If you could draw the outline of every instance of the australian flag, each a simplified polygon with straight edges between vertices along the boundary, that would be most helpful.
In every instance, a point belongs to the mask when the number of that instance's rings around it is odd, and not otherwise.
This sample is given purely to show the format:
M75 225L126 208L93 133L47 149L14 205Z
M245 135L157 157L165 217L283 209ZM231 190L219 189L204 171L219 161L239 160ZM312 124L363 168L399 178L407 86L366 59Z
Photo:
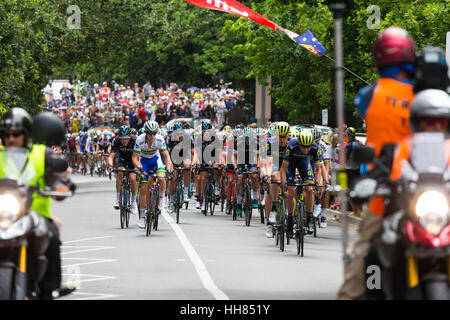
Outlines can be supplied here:
M301 35L299 35L294 32L290 31L286 29L282 29L283 32L287 34L290 38L298 44L305 48L311 52L317 55L321 55L326 53L327 51L325 47L321 44L309 29L304 33Z

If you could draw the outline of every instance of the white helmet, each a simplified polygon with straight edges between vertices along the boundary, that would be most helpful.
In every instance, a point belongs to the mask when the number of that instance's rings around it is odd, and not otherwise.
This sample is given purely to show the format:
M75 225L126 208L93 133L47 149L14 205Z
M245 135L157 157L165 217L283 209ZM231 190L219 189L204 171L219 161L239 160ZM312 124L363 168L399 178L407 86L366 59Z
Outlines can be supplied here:
M144 127L145 131L148 132L158 132L159 128L159 126L157 122L155 121L151 121L149 120L145 122Z
M100 137L102 132L99 130L97 132L97 136Z

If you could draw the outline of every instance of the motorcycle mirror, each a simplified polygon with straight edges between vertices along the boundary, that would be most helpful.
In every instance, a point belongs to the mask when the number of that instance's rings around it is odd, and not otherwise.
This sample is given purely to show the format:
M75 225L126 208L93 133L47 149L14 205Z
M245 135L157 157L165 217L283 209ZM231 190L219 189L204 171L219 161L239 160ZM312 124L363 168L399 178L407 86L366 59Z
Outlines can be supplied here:
M354 160L361 163L372 163L375 157L375 152L374 148L369 146L363 145L359 145L354 148Z

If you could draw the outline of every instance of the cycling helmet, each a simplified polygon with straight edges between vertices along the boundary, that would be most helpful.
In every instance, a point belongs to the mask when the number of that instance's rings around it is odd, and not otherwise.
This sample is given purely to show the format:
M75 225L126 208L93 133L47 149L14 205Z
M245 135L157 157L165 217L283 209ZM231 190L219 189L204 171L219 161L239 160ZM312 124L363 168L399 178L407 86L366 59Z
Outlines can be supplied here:
M286 136L288 135L290 131L290 127L288 123L286 122L278 122L275 127L276 133L280 136Z
M352 127L348 127L345 132L346 132L346 134L352 137L355 137L356 135L356 130Z
M78 137L77 136L77 133L72 133L71 137L74 138Z
M102 133L101 129L100 131L99 129L96 133L98 137L100 137Z
M415 63L416 45L414 41L407 31L401 28L395 27L390 27L381 32L374 44L372 50L375 64L378 69L386 66L405 63Z
M246 138L251 138L255 135L255 131L254 129L250 127L246 127L245 129L244 127L243 133Z
M157 122L149 120L145 122L144 126L145 132L158 132L159 130L159 126Z
M415 132L419 131L419 121L422 119L437 119L450 120L450 97L445 91L436 89L427 89L419 92L415 97L410 110L410 118L409 120L411 129Z
M223 128L223 130L226 134L227 133L231 131L231 126L227 125Z
M135 136L137 134L137 130L135 128L131 128L130 130L130 134Z
M207 121L203 121L202 124L202 131L206 131L207 130L212 129L212 125L208 122Z
M239 130L240 129L244 129L244 126L241 124L239 124L235 126L235 129Z
M174 123L172 123L168 125L167 124L166 128L169 133L173 132L174 128L173 130L174 126Z
M183 128L183 124L181 122L177 122L173 124L173 131L180 130L184 129Z
M300 131L293 129L291 129L289 133L289 136L292 138L298 138L299 136Z
M131 131L129 127L125 125L121 126L119 130L119 134L120 136L124 136L129 135Z
M310 130L303 130L298 133L298 140L300 145L307 147L311 146L313 142L314 141L313 136Z
M145 129L143 128L141 128L138 132L139 136L140 135L145 133Z

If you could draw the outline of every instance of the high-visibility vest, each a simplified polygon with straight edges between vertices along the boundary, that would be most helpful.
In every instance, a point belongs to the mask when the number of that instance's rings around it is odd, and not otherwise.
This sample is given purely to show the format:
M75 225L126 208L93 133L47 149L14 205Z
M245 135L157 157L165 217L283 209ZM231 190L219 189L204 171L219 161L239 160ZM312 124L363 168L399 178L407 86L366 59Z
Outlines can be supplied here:
M23 170L20 172L12 159L8 156L8 152L0 152L0 179L10 178L11 179L16 179L21 178L29 186L37 186L38 183L41 190L46 186L44 177L45 171L45 145L40 145L34 144L31 152L27 151L28 159ZM47 218L51 217L50 210L51 201L50 197L44 197L35 193L34 194L31 209L41 215Z
M365 117L367 129L367 144L372 145L375 149L375 155L379 156L382 148L386 144L395 144L412 135L409 124L409 118L410 110L414 97L413 86L409 84L390 78L380 78L377 83L374 89L372 99L366 113Z

